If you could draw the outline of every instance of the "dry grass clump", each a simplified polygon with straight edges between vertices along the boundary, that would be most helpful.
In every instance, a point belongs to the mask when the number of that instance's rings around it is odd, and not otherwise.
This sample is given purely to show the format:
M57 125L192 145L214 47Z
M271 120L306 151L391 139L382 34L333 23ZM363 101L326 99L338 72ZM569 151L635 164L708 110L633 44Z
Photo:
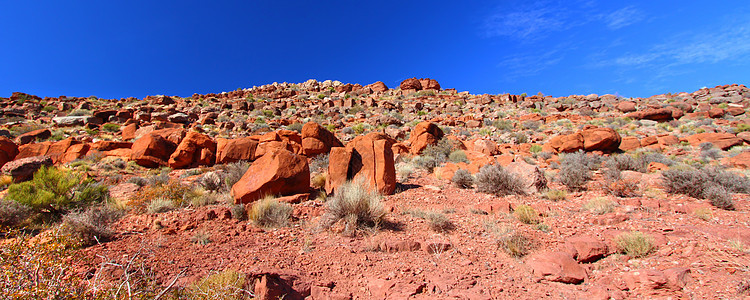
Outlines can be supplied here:
M463 189L467 189L472 187L474 180L473 176L471 174L468 170L462 169L458 169L454 174L451 180L455 186Z
M15 201L10 200L0 199L0 227L13 227L18 226L25 220L30 216L31 210L26 206L19 203Z
M525 224L535 224L539 223L539 213L535 209L528 205L520 205L514 209L514 214L519 221Z
M262 199L253 203L248 212L248 218L253 221L257 225L263 227L280 227L288 225L293 209L290 204L280 202L271 196L267 196Z
M528 254L533 248L533 244L531 240L524 235L517 233L513 233L503 237L498 240L498 245L500 249L501 249L509 255L513 257L519 258L524 256Z
M193 199L201 196L200 192L190 186L183 184L175 179L169 179L165 182L159 181L153 184L145 186L133 195L129 200L127 205L136 212L150 211L150 213L163 212L179 207L187 203L191 203ZM167 200L173 204L166 204Z
M232 270L225 270L225 271L207 276L192 284L187 289L191 299L248 299L251 295L250 291L246 290L247 279L245 274Z
M477 191L490 194L501 195L521 195L525 194L523 182L513 174L509 172L499 165L486 165L481 168L475 179L476 187Z
M613 212L615 207L615 203L611 200L605 197L598 197L590 200L582 206L583 208L592 212L595 214L600 215Z
M620 252L635 258L643 257L651 253L655 248L653 237L638 231L634 231L627 233L623 233L617 236L615 241Z
M326 202L326 215L324 227L329 227L339 220L345 219L348 227L351 231L358 226L375 227L379 226L385 218L386 211L381 200L381 196L367 183L362 179L352 181L347 181L338 188L335 195Z
M191 242L202 245L206 245L210 243L211 243L210 235L211 234L206 231L200 230L195 232L193 236L191 238Z
M327 179L327 172L322 172L324 173L319 173L314 175L311 179L310 184L311 187L318 190L321 190L325 188L325 184Z
M713 217L713 215L710 209L706 208L700 208L694 211L694 215L700 219L706 221L710 221Z
M619 197L638 197L642 195L641 189L638 181L631 179L623 178L615 180L606 180L603 187L606 192L614 196Z
M235 204L230 207L230 212L233 219L241 221L247 220L247 211L244 204Z
M429 225L431 229L437 232L447 232L453 230L455 226L445 214L436 212L430 212L425 214L424 218L429 221Z
M543 195L543 197L552 201L556 202L565 200L567 197L567 192L563 190L551 189L546 191Z

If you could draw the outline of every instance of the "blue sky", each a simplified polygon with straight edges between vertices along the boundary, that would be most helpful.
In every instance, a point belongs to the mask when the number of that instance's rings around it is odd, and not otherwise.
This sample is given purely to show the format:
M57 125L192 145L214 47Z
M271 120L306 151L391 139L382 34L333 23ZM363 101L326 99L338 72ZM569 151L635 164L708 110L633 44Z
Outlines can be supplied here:
M275 82L302 82L310 78L367 84L380 80L395 88L405 77L428 77L437 79L443 87L478 93L522 93L561 96L593 93L640 97L669 92L693 91L703 87L734 83L747 84L750 77L750 1L434 1L137 1L22 1L0 0L0 42L0 96L8 97L14 90L45 96L97 96L106 98L137 97L159 94L189 96L195 93L222 92Z

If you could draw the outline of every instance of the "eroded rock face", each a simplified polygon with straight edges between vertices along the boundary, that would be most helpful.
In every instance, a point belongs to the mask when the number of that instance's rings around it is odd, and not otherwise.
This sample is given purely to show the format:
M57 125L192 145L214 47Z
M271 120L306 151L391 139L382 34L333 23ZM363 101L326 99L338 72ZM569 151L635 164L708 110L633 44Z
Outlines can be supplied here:
M726 150L734 146L744 145L742 144L744 143L743 139L739 138L735 135L730 133L710 133L701 133L692 135L685 137L681 140L688 142L691 146L698 147L701 143L708 142L712 143L714 147Z
M303 127L301 132L302 136L302 153L309 157L313 157L322 154L328 153L332 147L343 147L343 145L339 139L332 133L318 124L313 122L308 122Z
M430 122L422 122L417 124L413 130L410 137L409 142L411 146L410 152L417 155L421 153L427 146L437 144L438 141L443 138L444 134L437 124Z
M17 183L29 180L33 178L33 174L43 166L52 166L53 162L51 158L47 156L37 156L33 157L30 157L19 159L6 163L1 169L3 174L9 175L13 178L13 182Z
M329 158L329 166L326 187L327 193L335 193L336 188L348 180L354 180L362 178L381 193L387 195L394 194L396 183L395 165L393 156L392 147L395 141L386 135L381 133L374 132L367 135L358 137L351 141L345 148L339 147L332 148Z
M635 119L641 119L657 121L667 121L673 119L673 113L671 109L665 108L660 108L656 109L653 108L644 110L633 112L626 115L628 117Z
M567 135L556 136L550 139L547 146L559 153L564 153L579 151L577 150L612 152L618 150L622 141L621 135L611 128L588 128L576 133Z
M237 204L254 202L268 195L283 196L305 193L309 192L310 187L310 174L307 159L303 156L295 154L287 150L279 149L272 152L268 153L259 158L251 165L243 176L232 188L231 193L234 199Z
M18 147L14 142L6 137L0 136L0 168L8 162L13 160L17 156L19 152Z
M400 86L398 87L402 90L421 90L422 88L421 82L418 79L414 78L410 78L401 82Z
M216 142L212 140L209 136L195 132L189 132L183 140L180 143L170 157L168 163L170 167L175 169L196 167L201 165L208 166L213 165L215 160L217 147Z
M528 265L532 268L534 275L549 281L575 284L583 282L587 277L586 271L568 253L562 252L544 252L533 255L529 258Z

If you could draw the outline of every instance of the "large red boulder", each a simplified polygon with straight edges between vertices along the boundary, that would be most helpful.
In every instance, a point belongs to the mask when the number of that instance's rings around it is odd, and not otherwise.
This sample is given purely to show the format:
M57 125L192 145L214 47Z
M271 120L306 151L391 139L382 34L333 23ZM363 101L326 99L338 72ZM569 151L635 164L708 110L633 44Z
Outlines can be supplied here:
M401 82L400 87L401 90L422 90L422 86L420 81L416 78L410 78Z
M328 153L332 147L343 147L343 145L339 139L335 137L335 135L315 122L308 122L303 127L301 131L302 135L302 153L309 157L313 157L322 154Z
M11 140L6 137L0 136L0 168L8 162L13 160L17 156L19 152L18 145Z
M599 127L599 128L584 129L581 133L583 137L584 145L584 150L589 151L601 151L610 152L618 150L621 140L621 136L614 130L610 128Z
M249 137L242 137L244 138L228 139L221 138L217 139L216 163L221 164L230 163L238 161L250 161L255 160L255 153L258 145L258 141Z
M214 164L216 154L217 144L209 136L196 132L189 132L186 136L180 143L170 157L168 163L169 167L175 169L196 167L200 165L209 166Z
M329 167L326 185L327 192L334 193L336 188L346 181L362 178L382 194L390 195L395 191L396 183L395 164L392 149L395 140L382 133L374 132L364 136L360 136L348 143L345 149L338 147L332 148L329 158Z
M424 90L441 90L441 86L440 85L436 80L428 78L423 78L419 80L422 88Z
M374 92L384 92L388 90L388 88L382 81L378 81L372 84L365 86L370 89Z
M307 160L304 156L298 155L286 150L281 149L264 155L256 160L248 169L241 179L232 187L231 192L236 204L250 203L263 198L268 195L275 196L284 196L305 193L309 192L310 187L310 175Z
M673 111L668 108L652 108L643 110L632 112L625 116L635 119L643 119L657 121L667 121L673 119Z
M608 254L608 248L606 244L592 237L580 236L570 237L566 242L566 245L573 254L573 256L577 261L586 263L595 261L604 257Z
M20 135L16 138L16 142L20 145L28 144L34 142L45 140L51 136L51 131L46 128L35 130Z
M583 137L580 133L573 134L556 136L552 138L547 142L546 146L550 148L554 151L558 153L565 153L574 152L580 150L584 148L584 142Z
M162 166L166 166L167 162L177 146L175 143L159 135L151 134L147 134L134 142L131 148L132 152L131 159L141 166L152 168Z
M411 150L410 150L412 154L420 154L427 146L436 144L444 135L443 131L436 124L431 122L426 121L418 124L415 127L412 131L410 137L409 142L411 146Z

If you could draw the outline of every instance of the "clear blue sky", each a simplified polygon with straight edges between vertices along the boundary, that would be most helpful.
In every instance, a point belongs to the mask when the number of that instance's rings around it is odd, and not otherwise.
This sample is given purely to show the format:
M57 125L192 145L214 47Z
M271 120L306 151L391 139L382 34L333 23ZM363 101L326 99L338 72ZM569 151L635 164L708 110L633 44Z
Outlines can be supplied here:
M46 96L97 96L106 98L137 97L158 94L188 96L197 93L221 92L276 82L302 82L310 78L367 84L380 80L393 88L406 77L428 77L437 79L443 87L476 93L542 93L556 96L615 93L632 98L668 92L693 91L702 87L733 83L750 84L750 1L578 1L242 1L74 1L0 0L0 96L8 97L15 90Z

